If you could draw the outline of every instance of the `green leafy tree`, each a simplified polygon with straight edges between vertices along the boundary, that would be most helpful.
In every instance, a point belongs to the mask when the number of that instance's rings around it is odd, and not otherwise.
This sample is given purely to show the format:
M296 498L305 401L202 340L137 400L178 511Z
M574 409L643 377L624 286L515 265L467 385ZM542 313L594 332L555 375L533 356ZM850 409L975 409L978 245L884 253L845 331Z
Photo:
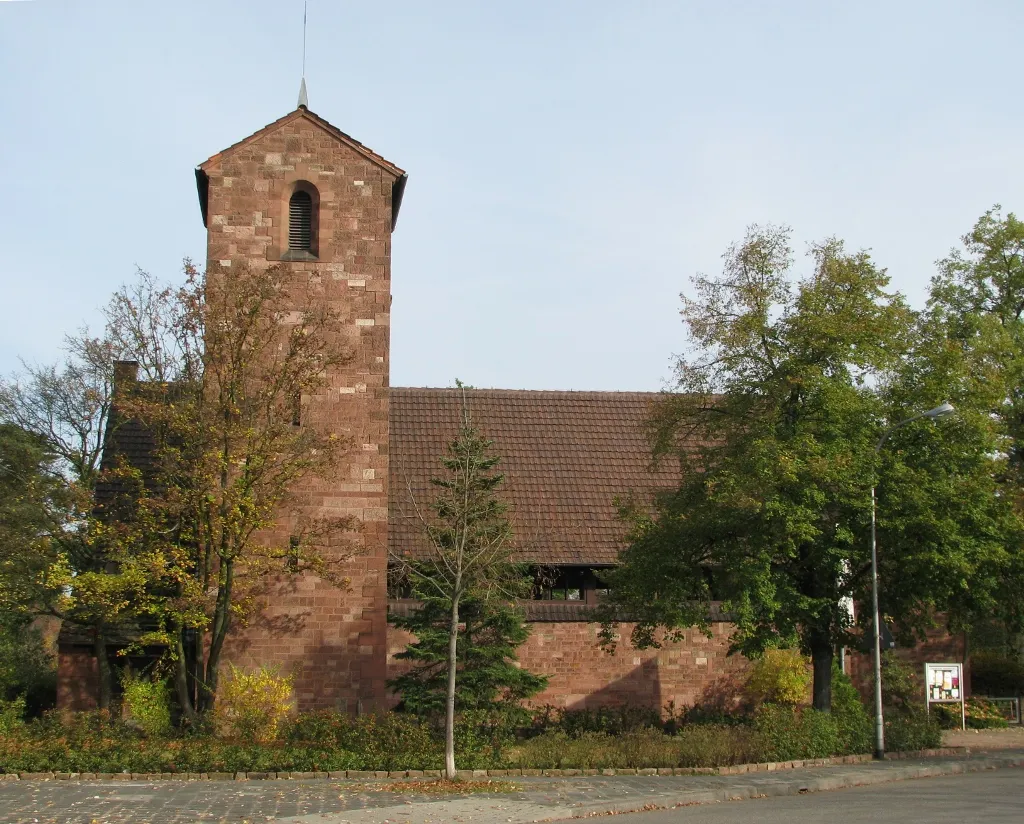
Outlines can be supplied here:
M63 487L64 521L61 529L49 532L47 553L37 552L23 570L31 570L37 585L31 597L20 602L33 613L50 615L85 629L92 635L99 676L99 706L109 707L111 692L111 675L107 653L107 636L111 627L123 619L128 606L138 598L137 577L114 574L105 528L96 521L95 492L104 472L101 465L104 439L111 429L116 360L132 356L132 344L146 319L144 314L115 324L108 309L108 323L104 334L95 338L87 329L64 339L64 356L58 364L38 365L23 363L21 372L0 381L0 420L34 435L50 457L49 475L55 484ZM132 291L136 296L157 294L150 277L141 271ZM75 598L66 597L73 585Z
M959 411L951 439L923 444L918 453L932 457L927 474L917 478L922 485L948 484L955 477L971 479L947 491L948 509L934 513L918 531L920 539L932 539L950 531L949 519L973 518L975 527L969 537L976 541L973 553L953 552L936 586L948 594L946 601L954 627L965 628L994 618L1018 638L1017 647L1024 653L1024 532L1021 516L1024 511L1024 224L1011 213L1004 215L998 206L985 213L963 240L963 246L939 262L939 274L933 279L929 303L920 323L919 340L893 393L895 404L912 395L940 387ZM908 513L914 513L914 495L900 497L898 515L890 517L882 528L903 533ZM963 567L961 558L966 554L984 558L986 563ZM928 439L928 431L904 434L907 438ZM905 605L897 602L887 608L897 615ZM951 456L949 447L972 445ZM986 576L985 586L978 585L980 576Z
M460 634L457 655L457 671L456 714L469 710L514 709L522 701L543 689L548 679L529 672L517 665L517 650L529 637L529 630L520 614L511 605L499 601L465 597L460 608L460 618L464 626ZM423 592L421 606L408 615L391 618L395 626L414 635L417 640L395 657L413 663L410 670L389 682L389 687L401 695L403 710L433 719L444 717L446 704L449 625L451 610L448 600Z
M41 633L23 618L16 618L8 614L0 619L0 700L11 700L24 695L30 713L34 715L52 707L55 701L56 675L56 661L52 651L48 649Z
M875 448L882 432L893 422L944 401L944 385L922 382L909 391L881 391L902 376L906 359L917 343L915 317L865 252L849 253L835 239L811 248L812 274L793 283L788 230L752 228L744 242L727 251L722 276L696 279L696 298L684 298L683 318L697 351L678 360L676 392L667 393L651 415L656 458L679 460L680 486L657 497L653 509L638 501L622 509L631 533L618 570L611 576L612 596L604 617L609 641L616 609L626 608L638 621L632 639L641 646L658 643L657 630L706 625L713 585L736 621L733 649L755 655L768 648L798 645L813 659L813 707L829 710L834 649L859 640L840 601L848 597L867 603L870 587L870 487L879 481L885 555L891 565L883 580L888 603L922 620L952 604L949 570L958 566L976 595L994 585L988 560L993 544L985 493L987 440L967 434L947 443L945 427L905 427L878 461ZM955 459L956 467L939 473L938 462Z
M60 597L59 586L51 572L60 555L60 537L67 524L69 495L55 458L44 439L13 424L0 424L0 701L24 698L30 712L34 714L52 706L55 696L55 661L32 620Z
M66 525L70 500L69 493L54 456L43 438L14 424L0 424L0 619L11 621L30 619L59 596L59 590L49 573L59 557L61 534Z
M516 577L512 563L513 533L507 514L507 506L497 492L504 476L496 470L501 458L492 453L493 443L482 436L473 425L464 394L459 432L440 461L446 472L430 480L438 492L429 511L416 511L425 538L423 554L415 559L396 554L391 559L397 575L409 581L413 592L425 599L430 618L442 607L447 610L436 631L442 634L447 650L441 665L444 679L445 745L445 773L450 780L456 777L454 733L461 627L465 619L462 612L466 601L482 603L509 598ZM440 638L430 630L428 644L434 646Z

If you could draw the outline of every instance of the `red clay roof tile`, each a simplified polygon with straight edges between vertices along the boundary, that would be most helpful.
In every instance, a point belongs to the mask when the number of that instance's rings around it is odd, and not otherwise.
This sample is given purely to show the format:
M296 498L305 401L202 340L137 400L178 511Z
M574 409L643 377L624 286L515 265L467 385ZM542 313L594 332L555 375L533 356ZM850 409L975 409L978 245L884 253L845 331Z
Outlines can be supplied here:
M656 470L650 469L651 451L642 426L656 393L501 390L465 390L471 419L482 434L494 441L494 452L503 458L498 468L506 475L502 490L511 507L520 561L556 565L614 565L622 544L623 526L616 518L615 498L647 494L655 489L670 486L678 477L668 460ZM391 393L389 543L392 552L423 552L421 529L413 506L428 507L434 494L428 479L441 473L440 458L456 434L460 418L462 391L457 389L392 388Z

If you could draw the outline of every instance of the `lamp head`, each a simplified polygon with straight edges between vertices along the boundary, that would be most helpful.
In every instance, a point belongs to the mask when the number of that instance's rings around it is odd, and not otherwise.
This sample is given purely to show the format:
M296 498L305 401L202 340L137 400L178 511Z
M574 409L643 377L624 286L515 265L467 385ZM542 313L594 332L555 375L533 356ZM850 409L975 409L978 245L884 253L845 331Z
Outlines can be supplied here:
M950 403L946 402L924 413L924 416L930 418L938 418L947 416L954 413L955 409Z

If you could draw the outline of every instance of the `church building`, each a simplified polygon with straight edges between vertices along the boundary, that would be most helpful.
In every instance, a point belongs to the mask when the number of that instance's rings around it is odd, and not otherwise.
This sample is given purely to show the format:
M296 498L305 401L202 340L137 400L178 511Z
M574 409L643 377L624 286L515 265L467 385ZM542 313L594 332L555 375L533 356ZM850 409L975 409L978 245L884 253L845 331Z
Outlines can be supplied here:
M385 683L398 672L395 656L409 640L388 623L388 614L408 610L413 604L388 589L388 555L412 549L420 537L410 511L412 500L430 500L429 481L458 426L463 393L454 389L391 387L389 323L393 293L401 301L406 273L396 272L392 289L391 249L408 177L405 171L309 110L302 94L299 108L207 159L195 170L201 216L208 233L208 269L279 267L315 282L343 322L353 358L330 373L329 385L319 395L302 399L303 425L323 427L352 443L333 487L304 490L304 505L312 516L356 518L362 550L349 564L350 585L345 591L309 574L269 598L263 616L233 638L227 658L243 668L269 664L294 673L299 708L327 707L357 713L393 705ZM534 703L575 708L627 704L655 707L690 705L744 668L743 658L726 656L731 624L713 622L711 638L693 629L679 643L641 652L622 642L612 655L601 650L591 615L601 590L601 571L615 564L623 530L616 518L615 498L673 483L672 467L652 471L642 424L655 393L504 390L466 390L473 423L494 442L506 480L502 491L512 508L520 560L544 572L545 583L523 607L532 632L519 654L522 665L551 679ZM94 706L96 664L89 641L66 633L60 643L58 704L71 708Z

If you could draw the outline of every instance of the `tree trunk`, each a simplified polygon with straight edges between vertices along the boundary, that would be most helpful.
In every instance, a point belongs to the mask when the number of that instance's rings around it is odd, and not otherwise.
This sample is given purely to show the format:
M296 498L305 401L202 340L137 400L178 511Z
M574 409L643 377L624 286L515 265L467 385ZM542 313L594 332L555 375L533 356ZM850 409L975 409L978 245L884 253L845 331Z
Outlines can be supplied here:
M814 709L824 712L831 712L832 689L832 669L834 657L834 649L828 632L816 632L812 634L810 641L813 671L812 704Z
M183 630L179 630L176 634L176 656L174 672L174 681L175 689L182 712L183 718L190 724L194 723L197 717L192 696L189 689L188 668L188 657L183 640Z
M97 623L94 627L94 652L97 662L98 692L97 696L98 708L102 710L110 710L112 689L111 673L107 651L107 646L103 623Z
M233 579L233 561L222 558L219 584L212 625L210 647L206 658L205 675L199 684L197 702L200 713L204 715L212 710L216 697L216 692L218 684L220 659L224 644L230 628Z
M459 603L458 598L452 598L452 604L449 633L448 666L448 674L446 704L445 733L445 777L450 780L454 780L456 775L454 744L455 695L457 662L457 650L459 615Z
M188 692L194 708L198 708L200 689L200 682L203 669L205 640L203 631L198 628L190 628L186 636L186 641L191 641L190 648L187 648L187 658L188 668L187 672L188 684Z

